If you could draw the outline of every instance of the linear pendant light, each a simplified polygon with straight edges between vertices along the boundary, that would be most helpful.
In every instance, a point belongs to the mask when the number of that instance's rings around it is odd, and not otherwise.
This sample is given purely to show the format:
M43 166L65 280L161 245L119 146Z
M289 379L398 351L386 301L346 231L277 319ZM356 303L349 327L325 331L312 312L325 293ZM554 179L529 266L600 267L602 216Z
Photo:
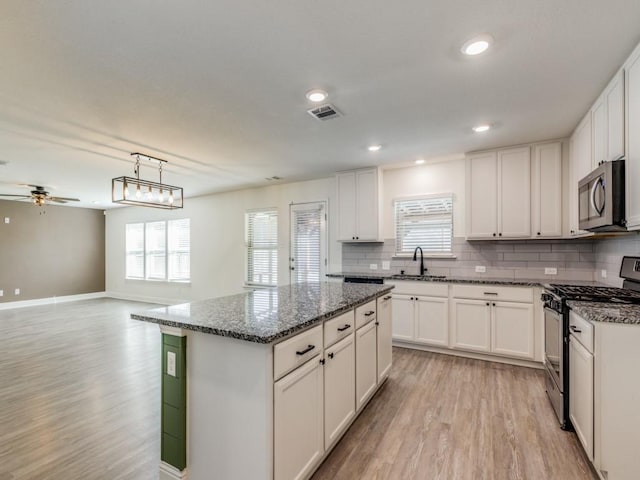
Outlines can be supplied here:
M139 153L132 153L131 156L135 157L136 161L134 169L135 177L131 177L123 176L112 179L112 202L117 203L131 205L143 206L166 209L178 209L183 208L183 188L162 183L162 176L163 164L169 163L165 160ZM159 182L155 182L146 180L140 178L140 158L153 162L158 162L159 178Z

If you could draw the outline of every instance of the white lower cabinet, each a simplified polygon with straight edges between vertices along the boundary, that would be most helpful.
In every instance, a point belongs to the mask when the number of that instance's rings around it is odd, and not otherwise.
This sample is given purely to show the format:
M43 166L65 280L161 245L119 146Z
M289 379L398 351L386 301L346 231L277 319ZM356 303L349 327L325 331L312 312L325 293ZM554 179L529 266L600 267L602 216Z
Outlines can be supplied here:
M314 358L281 379L274 384L274 478L280 480L300 479L308 477L324 454L324 446L323 369L319 359Z
M371 396L375 390L377 385L377 346L376 323L372 321L357 330L355 334L356 338L356 409L360 410Z
M491 317L490 302L486 302L482 300L464 299L453 299L451 312L452 316L451 320L452 328L451 346L453 348L487 353L491 351Z
M532 304L528 304L505 302L492 302L491 331L492 338L491 345L491 349L492 353L528 359L534 359L534 308Z
M413 296L409 295L399 294L394 293L392 307L393 315L392 338L398 340L403 340L412 341L415 337L414 304Z
M392 364L392 297L390 294L377 299L377 317L376 321L377 329L377 374L379 383L383 381L389 374Z
M437 346L448 347L449 340L448 323L448 298L426 297L415 297L415 305L414 309L415 315L415 341L424 344Z
M327 450L341 435L355 415L355 344L353 331L349 336L329 348L325 352L324 379L324 428L325 434L324 445Z
M570 397L569 417L589 459L593 462L594 445L594 356L576 339L575 335L570 335L569 352L570 378L569 385Z

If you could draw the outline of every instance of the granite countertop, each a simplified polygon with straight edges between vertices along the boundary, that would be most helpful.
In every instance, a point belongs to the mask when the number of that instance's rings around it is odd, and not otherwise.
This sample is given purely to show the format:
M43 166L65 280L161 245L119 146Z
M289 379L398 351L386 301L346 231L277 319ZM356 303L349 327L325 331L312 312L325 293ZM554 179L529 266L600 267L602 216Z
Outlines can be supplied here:
M567 304L573 311L585 319L594 322L600 322L630 324L640 325L640 305L634 305L615 303L581 302L580 301L568 301Z
M152 309L130 315L133 319L259 343L268 344L293 334L360 305L391 291L394 287L390 285L352 284L324 282L297 284L273 288L267 288L235 295Z

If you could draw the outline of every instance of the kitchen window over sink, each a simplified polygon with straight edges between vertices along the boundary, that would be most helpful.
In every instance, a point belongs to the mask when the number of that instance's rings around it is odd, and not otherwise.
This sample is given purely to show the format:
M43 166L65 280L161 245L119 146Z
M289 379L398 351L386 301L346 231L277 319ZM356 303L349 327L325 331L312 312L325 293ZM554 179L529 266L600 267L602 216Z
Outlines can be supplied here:
M247 257L247 285L256 285L273 286L277 285L278 267L278 212L274 209L267 210L254 210L246 212L246 235Z
M395 256L407 256L412 255L416 247L420 246L426 256L451 256L452 252L453 224L453 194L439 194L405 198L394 199L395 227L395 237L396 241Z
M176 220L126 224L125 230L126 260L125 275L127 279L178 282L190 282L190 219L180 219Z

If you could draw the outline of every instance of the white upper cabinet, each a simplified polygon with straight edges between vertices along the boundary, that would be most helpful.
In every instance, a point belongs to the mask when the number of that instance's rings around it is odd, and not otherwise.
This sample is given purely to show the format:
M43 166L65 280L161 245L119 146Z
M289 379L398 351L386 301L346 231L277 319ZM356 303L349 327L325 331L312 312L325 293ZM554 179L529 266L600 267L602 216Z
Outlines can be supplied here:
M348 242L382 241L380 214L381 177L377 168L371 168L353 171L336 173L338 200L338 240Z
M613 160L624 156L624 114L624 73L621 69L614 77L591 109L593 144L593 153L591 169L596 168L601 162Z
M504 150L470 155L467 160L467 237L471 239L493 238L497 239L514 238L526 238L531 236L531 225L530 218L531 202L530 147L520 147Z
M627 112L626 123L626 142L627 152L625 165L627 202L626 207L627 227L633 230L640 229L640 187L640 152L640 127L640 47L638 47L625 66L626 76L626 108Z
M533 146L533 196L533 235L537 238L558 237L562 236L562 142L554 142Z
M592 118L590 112L580 123L574 132L571 138L570 169L570 178L567 186L568 190L570 210L569 226L570 230L570 236L582 236L589 233L579 229L578 188L578 182L584 177L589 174L592 169Z
M605 160L607 156L607 141L608 137L607 120L607 104L604 98L600 98L592 108L591 112L592 124L592 145L593 151L592 160L590 168L592 170L596 168L598 164Z

